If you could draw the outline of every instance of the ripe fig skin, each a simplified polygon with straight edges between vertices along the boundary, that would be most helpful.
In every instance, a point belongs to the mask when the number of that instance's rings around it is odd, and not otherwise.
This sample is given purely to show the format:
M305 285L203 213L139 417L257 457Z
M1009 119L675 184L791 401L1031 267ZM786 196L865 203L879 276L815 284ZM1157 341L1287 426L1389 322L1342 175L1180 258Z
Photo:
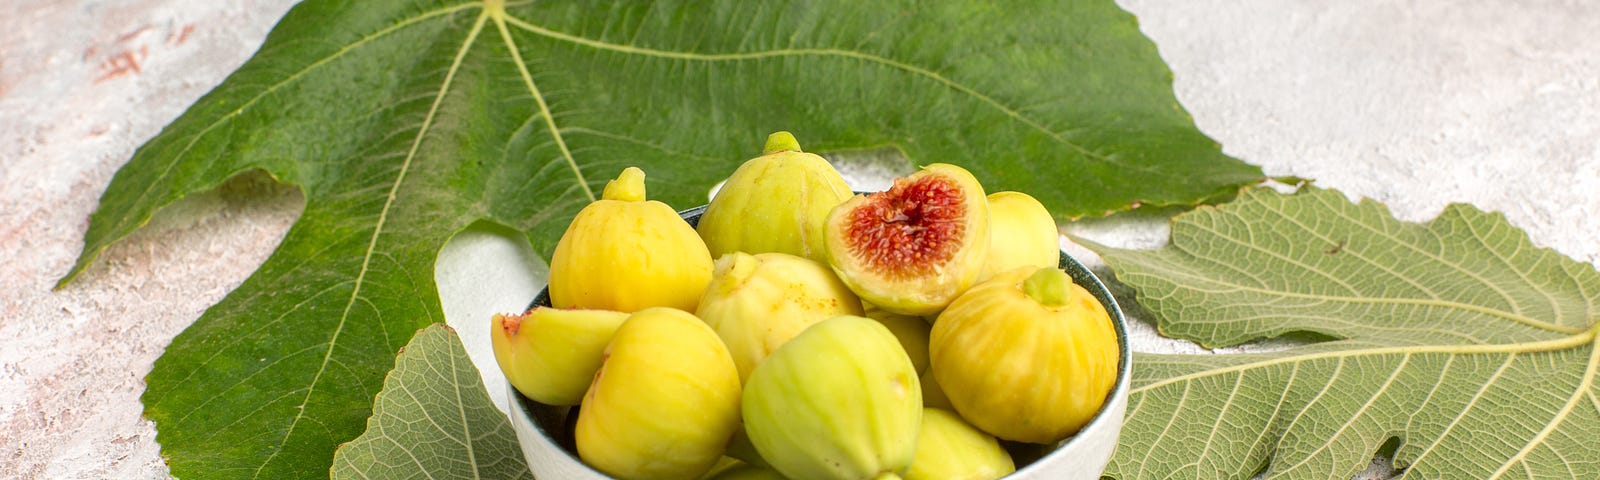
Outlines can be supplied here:
M709 477L708 480L789 480L777 472L767 467L757 466L742 463L716 473L715 475Z
M802 151L789 132L777 132L770 136L765 154L748 160L735 170L707 206L696 228L714 259L735 251L753 253L779 252L825 262L823 226L829 212L853 193L841 175L823 157Z
M926 371L929 364L928 348L932 326L925 319L921 317L892 313L870 305L865 305L865 316L877 321L882 324L893 333L911 360L915 369L919 374Z
M862 300L894 313L919 316L937 313L974 283L987 257L990 241L987 200L982 186L970 172L959 166L935 163L896 181L888 191L851 197L830 212L825 228L828 262L838 275Z
M700 301L696 315L713 328L732 353L743 381L759 362L811 325L838 315L863 315L863 308L858 298L824 265L802 257L774 252L755 254L732 252L717 259L712 280Z
M1076 432L1097 414L1115 384L1120 349L1109 313L1089 292L1054 267L1036 269L1025 267L1003 273L971 289L942 312L933 327L930 343L930 369L956 411L971 424L999 438L1027 443L1054 444Z
M814 324L759 364L746 384L742 405L746 433L767 464L788 478L855 480L896 478L911 465L922 414L921 391L915 370L893 334L874 320L853 316L839 316Z
M1059 231L1054 219L1045 206L1033 197L1021 192L1003 191L989 194L987 198L991 241L984 267L978 278L980 282L998 273L1021 267L1045 268L1057 266L1060 259Z
M919 378L921 385L924 408L937 408L954 411L954 407L938 382L930 366Z
M713 331L689 312L657 306L634 313L618 328L606 350L606 357L583 400L576 423L575 438L579 456L586 464L619 479L693 479L705 474L721 459L728 442L739 425L741 387L732 358Z
M576 405L580 403L603 359L603 351L616 330L629 315L624 313L599 310L565 310L546 307L537 307L519 315L494 315L490 331L492 347L498 364L507 379L520 393L540 403L559 406Z
M598 309L629 313L650 307L663 306L691 312L696 309L700 296L711 277L713 263L709 251L694 229L670 207L658 201L645 200L644 173L636 167L629 167L608 185L602 198L584 207L568 227L551 255L549 291L552 307Z
M924 412L914 461L904 477L905 480L994 480L1010 474L1016 470L1014 462L1010 455L1000 444L996 438L970 425L952 411L936 408L926 408Z

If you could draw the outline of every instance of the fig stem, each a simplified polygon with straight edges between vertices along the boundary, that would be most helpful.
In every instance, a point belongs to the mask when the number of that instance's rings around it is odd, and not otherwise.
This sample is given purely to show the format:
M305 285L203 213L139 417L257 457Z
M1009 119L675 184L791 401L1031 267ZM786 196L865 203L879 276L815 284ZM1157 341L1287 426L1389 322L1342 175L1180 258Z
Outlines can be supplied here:
M608 182L605 187L602 194L602 199L637 202L646 200L646 193L644 181L645 175L640 168L630 166L623 170L617 178Z
M1022 289L1027 296L1042 305L1055 307L1066 305L1073 293L1071 287L1074 281L1063 271L1055 268L1045 267L1038 270L1023 282Z
M779 131L769 135L765 145L763 154L770 154L785 151L791 151L800 152L801 150L796 139L790 132L784 131Z

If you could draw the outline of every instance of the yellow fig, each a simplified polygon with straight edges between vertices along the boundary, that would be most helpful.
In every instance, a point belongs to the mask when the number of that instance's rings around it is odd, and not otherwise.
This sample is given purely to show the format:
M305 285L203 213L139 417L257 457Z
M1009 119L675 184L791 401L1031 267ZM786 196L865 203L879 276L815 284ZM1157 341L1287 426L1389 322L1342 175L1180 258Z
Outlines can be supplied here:
M718 460L711 469L699 478L707 480L723 478L722 475L728 472L742 470L750 466L734 457L725 455Z
M1025 266L1037 268L1058 267L1060 259L1059 233L1055 221L1045 206L1033 197L1021 192L1004 191L990 194L987 198L990 222L990 246L984 267L978 278L980 282L998 273Z
M693 479L705 474L720 460L739 422L741 390L737 370L729 353L711 329L688 312L657 306L634 313L618 328L605 351L605 359L583 400L576 423L575 439L579 457L587 464L606 474L625 480L644 479Z
M843 202L853 193L840 174L823 157L802 151L792 134L781 131L769 135L763 155L748 160L736 169L711 200L699 221L697 228L714 258L736 251L751 253L780 252L824 262L823 247L823 223L833 207Z
M578 213L559 241L552 255L549 290L552 306L559 308L579 308L632 312L655 306L663 306L693 312L712 272L712 257L697 232L671 208L662 202L645 200L644 172L636 167L629 167L606 186L602 198L588 205Z
M921 317L892 313L873 306L865 306L865 316L877 321L882 324L893 333L911 360L915 369L919 374L927 369L929 363L928 356L928 345L932 326L925 319Z
M1109 313L1097 299L1060 269L1024 267L1000 274L966 292L941 313L933 327L930 342L930 369L957 412L973 425L1001 439L1044 444L1056 443L1081 429L1103 405L1116 380L1119 348Z
M990 240L986 199L981 185L971 173L957 165L932 164L906 177L897 179L888 191L854 196L831 211L825 227L828 262L842 280L863 300L891 312L909 315L925 315L938 312L973 284L983 265Z
M936 376L934 375L931 366L919 377L921 386L923 399L923 404L925 408L939 408L953 411L954 408L949 399L937 382Z
M855 295L826 267L810 259L782 253L749 254L734 251L717 259L712 280L701 299L696 315L713 328L732 353L742 379L746 378L760 361L812 324L837 315L862 315L862 307Z
M707 480L787 480L786 478L771 468L740 463L718 472L714 475L710 476Z
M562 406L579 404L602 360L602 353L615 331L629 315L624 313L599 310L566 310L547 307L536 307L520 315L494 315L490 331L492 347L498 364L509 382L523 395L544 404Z
M973 427L952 412L936 408L926 408L924 412L914 460L904 479L909 480L994 480L1005 476L1015 471L1015 465L1010 455L1000 444L996 438Z
M747 434L762 458L783 476L794 479L843 480L895 479L910 466L923 410L917 375L894 335L876 321L856 316L838 316L815 324L785 344L755 368L747 382L741 406Z

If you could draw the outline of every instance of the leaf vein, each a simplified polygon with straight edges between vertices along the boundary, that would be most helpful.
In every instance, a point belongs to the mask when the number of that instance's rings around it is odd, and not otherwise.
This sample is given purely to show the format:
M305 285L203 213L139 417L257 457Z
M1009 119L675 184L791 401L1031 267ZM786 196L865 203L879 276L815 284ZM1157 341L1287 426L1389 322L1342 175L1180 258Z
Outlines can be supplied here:
M1295 469L1309 461L1315 454L1331 447L1337 437L1341 436L1383 395L1408 364L1412 356L1408 353L1402 356L1401 360L1388 377L1360 408L1353 412L1347 421L1328 435L1328 441L1324 443L1301 459L1298 463L1283 470L1287 471Z
M538 88L511 34L505 25L508 21L516 23L521 21L506 14L503 8L496 8L490 12L509 52L513 58L523 82L538 106L550 134L589 201L593 202L597 198L568 147L563 137L545 97Z
M212 130L247 110L257 102L287 85L295 82L310 72L320 68L372 41L434 17L450 14L474 6L469 3L428 11L396 23L367 35L288 75L281 80L266 87L231 111L215 120L193 135L185 146L172 156L173 160L167 164L162 173L154 178L166 178L196 144ZM141 205L159 182L149 181L132 204Z
M1498 294L1515 310L1517 305L1511 295L1499 287L1499 285L1484 278L1477 272L1467 269L1456 263L1447 260L1440 254L1420 248L1416 245L1396 237L1388 232L1377 229L1358 218L1349 215L1343 208L1330 208L1331 213L1350 220L1349 223L1374 234L1394 241L1393 243L1430 259L1438 263L1452 268L1463 273L1479 283L1489 290ZM1582 330L1560 330L1552 327L1539 327L1567 333L1574 333ZM1509 318L1522 318L1520 310L1505 316Z
M1304 417L1306 413L1314 411L1313 406L1319 402L1338 380L1341 373L1345 365L1345 357L1339 357L1332 373L1328 375L1328 381L1324 383L1321 389L1303 406L1301 410L1289 423L1284 429L1286 432L1294 430L1294 427L1300 419ZM1283 451L1283 442L1288 440L1288 436L1280 438L1277 450ZM1271 469L1277 474L1281 474L1284 470L1292 469L1299 464L1281 470L1277 468ZM1309 458L1315 451L1307 453L1306 458Z
M1423 292L1434 300L1440 300L1440 295L1413 278L1401 274L1382 262L1375 261L1362 254L1361 249L1352 247L1343 249L1343 253L1355 257L1372 266L1387 273L1392 277L1411 285L1418 290ZM1261 202L1262 207L1271 211L1280 218L1298 227L1304 232L1331 244L1335 244L1346 239L1334 239L1305 224L1298 218L1284 211L1271 202ZM1398 243L1404 243L1392 237L1385 235ZM1352 223L1362 223L1356 219L1352 219ZM1329 209L1338 211L1337 207Z
M790 48L749 52L711 54L703 53L671 51L606 42L544 28L511 16L506 16L503 21L519 28L541 36L602 50L634 55L690 61L711 62L754 60L787 56L812 56L849 58L882 65L929 79L950 89L972 97L1018 122L1044 134L1058 143L1074 150L1087 158L1124 168L1146 171L1154 171L1153 166L1126 163L1110 156L1096 152L1070 140L1017 110L975 89L926 68L867 53L852 50L833 48L792 48L794 38L789 39Z
M1516 357L1515 353L1508 355L1506 359L1490 378L1486 379L1470 400L1451 421L1449 425L1436 436L1433 442L1419 453L1411 464L1416 465L1421 464L1422 460L1432 453L1435 449L1463 419L1467 417L1467 413L1475 407L1477 403L1487 391L1498 379L1511 364Z
M404 182L421 144L438 113L440 107L466 54L474 43L488 16L488 11L481 12L456 54L439 88L436 96L420 127L388 193L364 252L361 266L356 276L351 294L330 336L327 350L295 415L272 454L259 465L253 477L259 478L263 470L283 450L282 446L288 442L301 420L306 418L305 408L333 359L333 355L340 336L355 304L362 300L361 291L373 256L399 189Z
M1527 353L1559 350L1584 345L1595 340L1596 332L1592 330L1585 333L1557 339L1539 341L1481 345L1422 345L1354 348L1275 357L1173 377L1134 388L1134 392L1145 391L1162 386L1235 371L1251 369L1267 366L1326 358L1334 358L1399 354L1425 354L1432 353L1462 355L1470 354Z
M1152 440L1151 445L1159 445L1179 417L1180 416L1175 414L1168 418L1161 432ZM1190 388L1190 384L1186 382L1183 386L1183 390L1178 397L1178 403L1173 409L1174 412L1181 412L1188 398L1188 393ZM1155 457L1154 455L1144 455L1136 471L1142 476L1145 471L1145 465L1150 458Z
M1541 445L1544 441L1558 426L1562 424L1577 406L1583 395L1590 392L1597 370L1600 365L1600 346L1591 345L1591 353L1583 376L1573 393L1550 421L1513 456L1504 463L1490 478L1498 478L1505 474L1513 463L1523 462L1526 469L1526 458L1533 448ZM1594 330L1600 330L1599 326Z

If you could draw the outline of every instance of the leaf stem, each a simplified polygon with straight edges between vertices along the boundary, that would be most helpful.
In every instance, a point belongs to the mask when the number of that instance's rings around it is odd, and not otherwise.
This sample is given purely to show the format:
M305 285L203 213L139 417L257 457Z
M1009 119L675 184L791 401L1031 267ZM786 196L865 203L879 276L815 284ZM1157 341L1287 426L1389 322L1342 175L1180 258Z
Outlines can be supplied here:
M801 150L795 137L789 131L780 131L769 135L765 145L763 154L768 154L786 151L800 152Z

